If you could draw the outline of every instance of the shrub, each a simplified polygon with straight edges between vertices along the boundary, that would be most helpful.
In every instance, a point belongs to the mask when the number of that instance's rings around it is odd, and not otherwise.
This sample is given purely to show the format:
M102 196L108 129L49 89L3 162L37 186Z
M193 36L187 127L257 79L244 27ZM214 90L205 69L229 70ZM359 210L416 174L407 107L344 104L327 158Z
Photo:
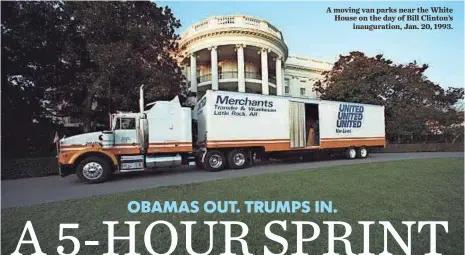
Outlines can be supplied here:
M8 158L2 158L2 165L1 174L2 180L9 179L27 178L36 177L40 177L58 174L58 165L56 157L42 157L40 158L18 158L14 159Z
M462 143L453 144L447 143L425 143L421 144L417 143L418 144L386 144L386 148L379 150L379 152L390 153L416 152L457 152L464 151L464 144Z

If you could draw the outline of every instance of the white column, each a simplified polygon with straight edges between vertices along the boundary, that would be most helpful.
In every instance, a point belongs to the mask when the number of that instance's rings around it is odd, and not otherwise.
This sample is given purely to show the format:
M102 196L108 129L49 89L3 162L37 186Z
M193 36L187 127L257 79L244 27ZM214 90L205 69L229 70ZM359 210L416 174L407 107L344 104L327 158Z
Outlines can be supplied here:
M282 76L281 80L282 86L282 92L284 96L285 93L285 88L284 90L285 84L285 69L283 66L282 70L282 74L281 78Z
M214 46L210 48L211 54L211 59L212 85L212 90L218 90L219 86L218 85L218 63L217 48L218 47Z
M277 94L278 96L282 96L283 95L282 70L282 62L281 57L278 56L276 59L276 84Z
M237 52L238 74L238 92L245 92L245 69L244 50L244 46L242 45L236 45Z
M262 79L262 94L267 95L269 94L268 77L268 53L267 55L268 51L267 49L262 49L261 52L261 63L262 75L261 73Z
M195 53L191 53L190 60L190 74L191 92L196 93L197 91L197 74L196 59L196 55Z

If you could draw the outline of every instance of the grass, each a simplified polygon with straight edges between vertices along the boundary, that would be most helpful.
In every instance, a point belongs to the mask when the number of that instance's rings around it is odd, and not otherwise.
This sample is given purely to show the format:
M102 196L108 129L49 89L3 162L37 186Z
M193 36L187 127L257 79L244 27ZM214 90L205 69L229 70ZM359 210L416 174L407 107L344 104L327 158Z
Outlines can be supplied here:
M263 254L264 244L277 253L282 251L282 246L266 238L264 231L266 223L275 220L287 220L287 231L273 227L273 232L287 239L289 243L288 255L296 251L296 229L289 221L313 221L320 225L321 233L317 240L304 244L304 251L310 254L322 254L327 252L327 227L321 222L326 220L343 221L351 224L353 231L349 238L354 253L361 253L363 249L363 232L357 221L390 221L406 241L406 228L400 221L426 221L433 220L448 221L450 231L446 234L442 228L438 228L437 251L443 254L463 254L464 227L464 185L463 158L449 159L408 160L382 163L375 163L271 174L186 185L163 187L84 199L63 201L34 206L2 210L2 239L1 246L4 254L13 252L27 220L32 222L43 251L48 254L56 254L57 245L64 245L66 254L71 252L71 241L58 242L59 223L79 223L79 230L66 230L65 234L76 236L81 242L80 254L101 254L107 252L107 228L101 221L142 221L136 231L136 251L142 254L148 254L143 243L145 230L150 223L159 220L165 220L170 222L177 228L179 239L175 254L187 254L185 247L185 232L180 220L195 220L200 223L213 220L239 220L249 225L249 232L246 238L250 252L254 254ZM198 214L130 214L127 209L128 202L133 200L163 201L170 200L182 201L231 200L304 200L313 201L317 200L332 201L337 214L244 214L209 214L202 212ZM429 227L425 227L420 234L416 223L412 229L412 254L424 254L429 252ZM157 253L167 252L171 240L167 228L156 227L152 234L152 245ZM202 225L193 229L193 247L196 252L205 252L209 246L209 237L208 228ZM383 252L383 227L377 224L370 228L370 251L376 254ZM219 225L215 227L213 255L224 252L224 226ZM115 241L115 251L121 254L128 253L128 241ZM405 254L391 237L388 242L390 252L396 254ZM120 224L115 227L115 235L128 235L127 226ZM100 240L100 246L84 246L84 240ZM30 254L33 250L31 245L22 245L22 252ZM336 251L345 254L342 243L336 241ZM233 251L242 254L239 243L233 242ZM304 236L308 237L313 233L304 230ZM336 234L342 235L341 231L336 230ZM236 235L237 229L232 228Z

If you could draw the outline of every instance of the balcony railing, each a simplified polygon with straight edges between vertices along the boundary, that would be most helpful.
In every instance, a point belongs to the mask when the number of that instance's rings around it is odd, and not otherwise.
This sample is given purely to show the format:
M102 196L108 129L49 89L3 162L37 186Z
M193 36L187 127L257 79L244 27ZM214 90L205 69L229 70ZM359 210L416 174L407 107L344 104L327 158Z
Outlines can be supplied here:
M238 78L238 72L236 71L228 71L226 72L218 73L218 79L231 79ZM210 73L208 73L197 78L197 82L200 83L207 82L212 80L212 74Z
M197 82L200 83L205 82L213 80L212 79L211 73L207 74L200 76L197 78Z
M221 79L229 79L238 78L238 72L236 71L229 71L225 72L219 73L218 78Z
M276 78L274 77L269 77L268 79L269 83L275 84L276 86Z
M261 80L261 75L260 73L250 72L245 72L245 78L248 79L254 79Z
M228 27L236 27L254 29L260 30L271 34L280 39L282 39L282 35L280 31L275 27L266 21L255 18L250 16L240 15L227 15L225 16L216 16L196 23L187 28L187 29L182 36L182 38L186 38L205 31Z
M218 74L218 79L237 79L238 77L238 72L236 71L226 71L228 72L223 72ZM263 78L262 77L260 73L250 72L245 72L245 78L247 79L251 79L260 80ZM213 74L210 73L197 77L197 83L199 83L208 82L212 80L212 75ZM273 84L276 84L276 78L274 77L270 77L269 76L268 81Z

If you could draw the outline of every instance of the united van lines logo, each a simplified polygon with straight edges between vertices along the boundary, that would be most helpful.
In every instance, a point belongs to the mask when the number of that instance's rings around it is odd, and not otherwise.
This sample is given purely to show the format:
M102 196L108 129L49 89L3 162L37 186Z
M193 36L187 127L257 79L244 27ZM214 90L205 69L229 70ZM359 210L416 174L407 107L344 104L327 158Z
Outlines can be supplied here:
M252 100L247 97L243 98L235 98L228 96L224 96L218 95L215 104L214 115L233 116L255 116L253 117L259 116L259 113L264 112L275 112L277 111L274 106L273 101L267 100Z
M357 128L355 129L361 128L362 124L364 108L364 106L348 104L340 104L339 108L337 124L336 125L336 133L351 133L353 128Z

